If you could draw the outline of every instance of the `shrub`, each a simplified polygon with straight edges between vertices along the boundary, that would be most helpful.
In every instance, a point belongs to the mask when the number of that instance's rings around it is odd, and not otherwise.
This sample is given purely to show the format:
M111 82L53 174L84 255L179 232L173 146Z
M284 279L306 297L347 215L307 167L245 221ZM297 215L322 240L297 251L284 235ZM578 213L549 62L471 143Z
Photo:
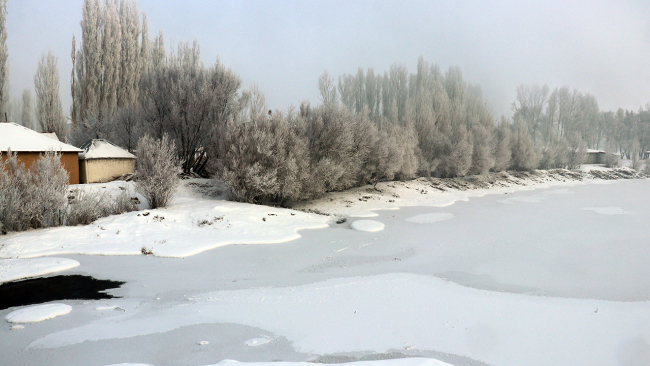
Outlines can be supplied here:
M18 162L16 153L9 152L0 172L0 221L3 227L2 231L21 231L30 228L37 228L59 226L64 222L68 175L60 162L60 154L50 151L40 156L36 163L31 166L29 170L25 169L24 165Z
M87 225L95 221L100 218L137 210L137 205L131 198L126 191L122 191L113 199L110 195L105 192L74 190L68 197L68 207L65 224L69 226L82 225Z
M131 198L126 191L121 191L114 199L105 193L87 192L80 190L73 191L71 195L67 195L68 189L68 174L62 166L60 160L60 155L54 152L48 152L40 156L36 163L27 170L24 165L19 163L15 153L8 152L8 158L0 168L0 229L4 234L8 231L21 231L33 228L44 228L65 225L89 224L101 217L137 210L137 204Z
M176 155L176 150L174 142L165 134L160 140L146 135L140 139L137 146L136 175L136 191L143 195L148 201L150 208L166 207L172 200L180 181L178 176L181 172L181 165L179 160Z

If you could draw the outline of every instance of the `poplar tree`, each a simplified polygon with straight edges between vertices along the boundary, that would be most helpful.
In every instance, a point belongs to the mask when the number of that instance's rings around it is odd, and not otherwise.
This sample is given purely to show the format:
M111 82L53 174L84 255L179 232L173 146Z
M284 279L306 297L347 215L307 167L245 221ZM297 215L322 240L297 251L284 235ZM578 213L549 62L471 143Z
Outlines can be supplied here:
M39 63L37 71L34 77L35 87L37 99L37 110L36 108L38 122L42 132L54 132L62 141L66 139L65 126L65 119L62 108L59 92L59 78L57 64L57 58L50 49L47 55L43 54Z
M7 37L6 22L6 16L7 12L6 8L7 0L0 0L0 113L2 113L1 118L4 119L8 109L9 99L9 73L8 52L8 48L6 44Z
M101 94L101 112L104 118L109 118L114 115L118 106L118 91L123 85L120 79L121 71L121 46L123 33L121 31L121 24L118 11L118 0L106 0L103 12L104 16L102 40L103 45L102 60L103 72Z
M135 103L137 99L140 76L140 57L141 51L139 45L140 28L139 21L139 15L135 3L131 0L121 0L119 15L121 34L120 83L118 94L118 106L121 107Z
M22 120L22 125L32 129L35 129L34 120L33 103L31 91L28 89L24 89L22 96L22 115L21 122Z

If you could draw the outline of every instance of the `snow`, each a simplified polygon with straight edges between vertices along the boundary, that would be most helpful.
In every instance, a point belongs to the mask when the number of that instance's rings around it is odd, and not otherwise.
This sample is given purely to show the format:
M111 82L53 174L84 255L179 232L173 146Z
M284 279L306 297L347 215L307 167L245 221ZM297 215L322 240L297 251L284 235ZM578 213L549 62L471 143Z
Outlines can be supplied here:
M23 259L0 259L0 284L6 282L14 281L26 278L35 277L58 272L74 268L80 265L78 261L70 259L53 257L45 258Z
M50 137L46 136L35 131L12 122L2 122L0 125L0 151L6 152L9 148L14 152L43 152L51 150L59 152L81 152L82 150L71 145L63 143Z
M350 362L344 364L347 366L449 366L451 365L434 359L420 358L402 358L401 359L379 360ZM307 362L240 362L232 360L224 360L214 365L207 365L210 366L306 366L321 365Z
M17 233L11 233L0 239L0 258L31 258L49 255L80 254L95 255L142 255L142 249L151 250L156 257L187 257L225 245L238 244L268 244L286 242L300 237L299 230L328 227L329 217L320 215L278 208L233 202L210 198L203 199L187 185L180 188L172 205L167 208L132 212L100 219L88 226L54 228ZM134 191L131 182L112 182L112 184L78 185L81 189L102 189L117 192L120 186L125 186L130 192Z
M12 312L5 316L6 321L12 323L30 323L39 322L47 320L70 313L73 308L69 305L57 303L50 303L52 304L37 305L23 308Z
M152 366L148 364L136 363L119 363L121 364L117 364L105 365L108 366Z
M115 145L105 140L95 139L88 142L81 147L85 151L80 154L80 159L91 159L114 158L119 158L136 159L135 155L131 154L126 150Z
M450 213L429 213L427 214L423 214L411 217L405 220L413 223L424 224L428 224L448 220L453 219L454 215Z
M361 187L344 192L333 192L315 200L295 203L293 207L303 210L315 210L337 216L366 218L377 216L379 211L394 210L407 207L447 207L457 202L465 202L472 198L488 195L510 194L518 192L555 187L570 187L592 183L606 184L610 181L590 178L572 178L568 170L560 170L548 173L541 173L537 176L533 175L529 178L514 176L507 173L498 173L490 180L465 183L456 184L434 179L430 181L424 178L406 182L380 182L374 189L369 186ZM592 169L584 169L585 175L592 171L610 173L611 169L601 167Z
M250 347L255 347L269 343L273 339L263 337L261 338L256 338L250 339L245 342L246 345Z
M351 223L351 228L358 231L367 232L377 232L383 230L385 226L383 223L373 220L358 220Z

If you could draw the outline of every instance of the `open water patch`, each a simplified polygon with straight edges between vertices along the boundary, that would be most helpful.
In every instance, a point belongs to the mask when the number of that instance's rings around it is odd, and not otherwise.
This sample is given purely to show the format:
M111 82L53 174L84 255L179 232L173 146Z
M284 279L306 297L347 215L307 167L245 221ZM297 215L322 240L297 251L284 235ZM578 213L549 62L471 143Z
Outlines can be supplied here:
M0 285L0 311L12 307L39 304L52 301L69 300L96 300L116 298L104 291L111 289L118 288L126 282L107 280L100 280L89 276L77 275L62 275L51 277L32 279L6 283Z

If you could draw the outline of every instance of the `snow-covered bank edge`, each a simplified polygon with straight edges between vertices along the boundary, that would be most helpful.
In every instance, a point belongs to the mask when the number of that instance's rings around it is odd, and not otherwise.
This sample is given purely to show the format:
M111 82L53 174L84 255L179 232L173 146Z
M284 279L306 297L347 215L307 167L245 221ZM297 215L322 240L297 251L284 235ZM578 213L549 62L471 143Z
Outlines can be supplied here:
M0 283L15 281L28 278L41 276L71 269L80 266L79 262L75 260L64 258L51 257L47 258L19 259L0 259Z
M554 170L527 172L508 172L492 173L482 176L473 176L457 178L420 178L405 182L395 181L378 183L375 187L369 185L340 192L331 192L318 199L300 202L293 202L290 207L297 210L339 217L376 217L379 210L394 210L403 207L421 206L432 207L446 207L458 201L466 201L472 197L479 197L489 194L501 194L560 186L571 186L590 183L600 183L622 179L634 179L647 178L643 174L628 168L604 168L597 166L584 166L581 170L554 169Z

